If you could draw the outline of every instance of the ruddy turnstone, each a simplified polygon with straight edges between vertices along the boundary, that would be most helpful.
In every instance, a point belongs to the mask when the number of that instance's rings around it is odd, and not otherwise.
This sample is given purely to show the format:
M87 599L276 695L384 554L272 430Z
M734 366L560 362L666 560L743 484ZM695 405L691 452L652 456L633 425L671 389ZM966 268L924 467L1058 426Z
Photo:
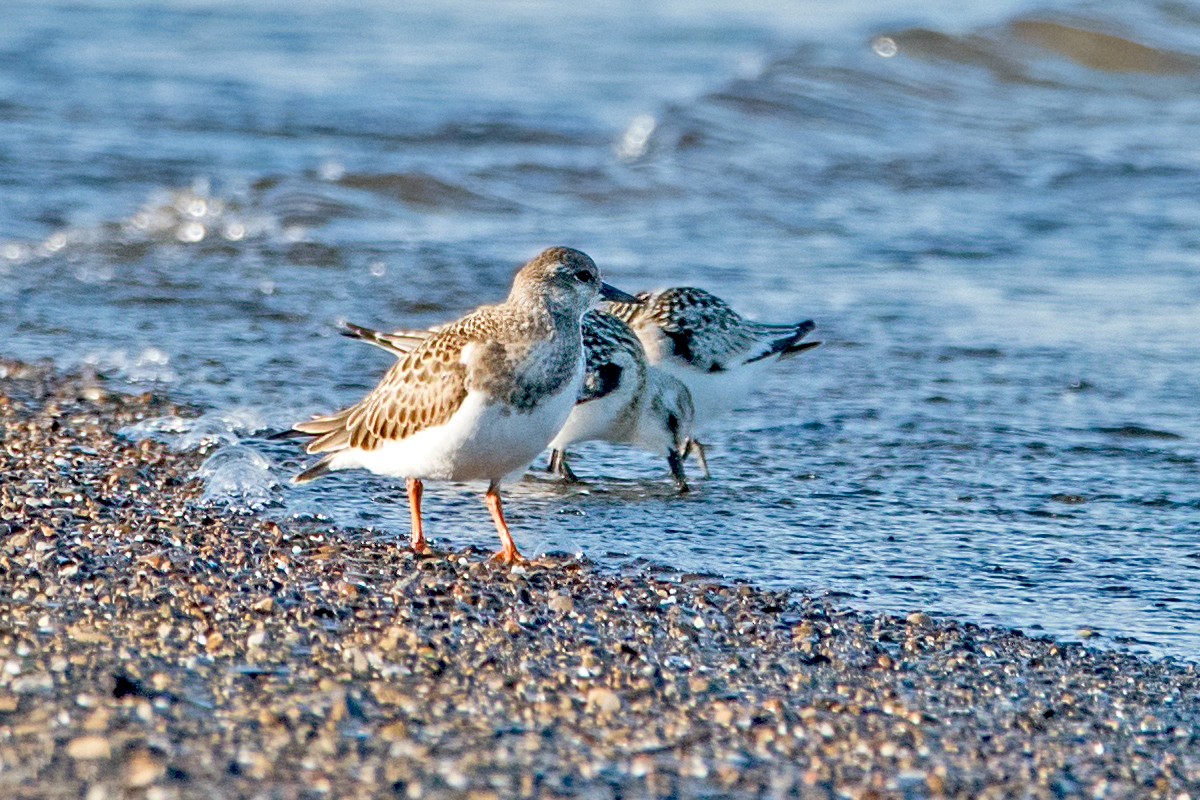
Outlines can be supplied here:
M430 551L422 526L421 503L424 480L489 480L485 499L503 545L495 560L509 564L523 561L504 518L499 490L503 477L526 468L557 434L573 408L584 378L580 319L598 298L633 299L601 282L596 264L585 253L561 246L545 250L518 271L504 303L482 307L433 334L398 359L374 390L350 408L296 424L293 431L315 437L307 446L307 453L323 454L320 460L294 478L300 484L337 470L356 468L405 479L411 506L411 546L418 554Z
M812 319L790 324L762 324L745 319L721 299L702 289L678 287L653 292L640 293L634 302L620 301L607 303L604 310L628 323L644 346L649 363L682 381L690 391L695 408L696 427L700 427L734 409L755 386L763 366L774 360L786 358L817 346L819 342L801 340L816 327ZM706 476L709 474L703 445L692 438L687 451L696 455Z
M583 383L575 407L551 444L550 470L571 481L578 480L566 461L566 448L573 443L595 440L638 445L652 452L665 453L674 479L681 492L687 492L688 488L682 463L695 415L690 393L684 384L667 373L649 366L642 343L627 324L613 316L599 311L590 311L583 316L582 327L585 367ZM402 330L386 333L345 322L344 335L376 345L400 357L417 346L440 328L428 330Z

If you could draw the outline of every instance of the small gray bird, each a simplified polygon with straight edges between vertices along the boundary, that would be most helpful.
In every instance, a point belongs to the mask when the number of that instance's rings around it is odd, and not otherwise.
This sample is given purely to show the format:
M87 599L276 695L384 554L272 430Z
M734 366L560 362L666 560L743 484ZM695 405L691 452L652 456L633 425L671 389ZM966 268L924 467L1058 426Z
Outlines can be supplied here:
M627 322L643 344L649 363L681 381L689 389L695 408L695 428L700 429L732 410L757 386L767 365L818 346L821 342L801 340L816 327L812 319L790 324L765 324L747 320L732 309L726 302L705 290L687 287L676 287L653 292L641 292L635 300L608 302L605 311ZM703 444L692 438L687 451L696 455L706 476L709 472Z

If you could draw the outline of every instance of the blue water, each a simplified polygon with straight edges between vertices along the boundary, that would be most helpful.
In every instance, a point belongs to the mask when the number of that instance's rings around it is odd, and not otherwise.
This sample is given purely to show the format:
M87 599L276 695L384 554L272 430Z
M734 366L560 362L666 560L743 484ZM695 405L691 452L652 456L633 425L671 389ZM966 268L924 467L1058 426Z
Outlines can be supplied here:
M500 2L488 12L439 1L402 11L384 0L356 4L273 2L7 2L0 40L0 352L98 371L211 409L199 422L159 425L177 444L223 443L205 470L212 502L255 505L276 516L315 515L403 542L408 518L400 487L365 475L341 475L299 490L281 483L301 462L293 447L262 440L267 430L356 400L387 367L387 355L336 336L339 319L384 327L431 325L503 295L514 267L546 245L569 244L593 255L611 282L629 291L676 284L704 285L763 321L816 320L824 346L780 367L738 415L708 434L714 477L677 499L657 457L597 445L580 448L574 465L589 483L571 490L536 476L509 489L508 511L524 551L575 550L618 565L641 559L835 595L858 607L898 613L919 609L1071 639L1090 628L1099 644L1200 659L1200 93L1200 6L1177 3L846 3L618 2L583 10L549 2ZM434 543L495 543L477 487L432 486L425 500Z

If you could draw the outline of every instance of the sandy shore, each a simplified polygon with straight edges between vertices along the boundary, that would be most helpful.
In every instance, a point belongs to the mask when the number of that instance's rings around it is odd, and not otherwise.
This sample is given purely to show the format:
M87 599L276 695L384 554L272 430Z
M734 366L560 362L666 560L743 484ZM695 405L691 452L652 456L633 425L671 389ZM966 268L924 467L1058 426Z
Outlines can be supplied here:
M424 559L346 531L288 526L196 508L195 457L120 439L115 432L132 421L178 411L161 398L111 394L94 381L0 360L0 798L123 798L596 797L1200 797L1200 684L1195 667L1102 652L926 617L873 617L802 597L703 580L612 576L587 563L560 558L515 572L487 564L481 551Z

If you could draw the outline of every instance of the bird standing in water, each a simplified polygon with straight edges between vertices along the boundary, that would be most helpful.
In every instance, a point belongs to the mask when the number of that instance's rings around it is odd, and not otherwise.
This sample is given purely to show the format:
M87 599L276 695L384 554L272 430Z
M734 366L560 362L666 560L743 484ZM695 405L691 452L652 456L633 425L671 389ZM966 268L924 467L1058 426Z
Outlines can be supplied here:
M695 427L700 429L737 407L756 386L766 365L818 346L820 342L802 340L816 327L812 320L789 324L764 324L745 319L720 298L702 289L678 287L658 291L640 293L635 300L608 302L604 310L629 324L643 344L649 363L680 380L689 389L695 408ZM706 476L709 472L703 444L691 439L687 451L696 455Z

